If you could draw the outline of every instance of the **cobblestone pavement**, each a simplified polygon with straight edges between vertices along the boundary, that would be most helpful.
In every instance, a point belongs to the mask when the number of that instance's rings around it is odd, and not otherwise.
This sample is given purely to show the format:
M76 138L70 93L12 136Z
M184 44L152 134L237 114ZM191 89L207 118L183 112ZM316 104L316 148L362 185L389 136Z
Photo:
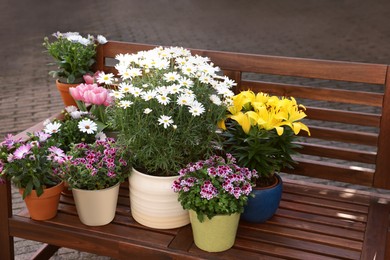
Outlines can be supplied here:
M0 59L0 137L10 132L16 133L50 116L54 112L63 108L53 79L48 76L50 58L43 51L42 38L56 31L78 31L84 34L103 34L109 39L134 42L253 53L272 55L378 63L390 63L390 1L386 0L298 0L294 1L284 0L167 0L150 1L122 0L111 1L73 0L62 1L56 0L20 1L2 0L0 4L0 38L1 42ZM16 259L28 259L40 243L15 239L16 251ZM62 248L52 259L106 259L106 258ZM15 192L15 211L24 206Z

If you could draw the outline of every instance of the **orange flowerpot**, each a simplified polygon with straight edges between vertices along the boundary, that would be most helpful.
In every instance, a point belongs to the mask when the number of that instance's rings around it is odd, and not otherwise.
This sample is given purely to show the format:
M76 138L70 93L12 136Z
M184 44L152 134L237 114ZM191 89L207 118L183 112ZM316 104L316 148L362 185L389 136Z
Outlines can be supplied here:
M38 220L46 220L56 217L60 196L64 186L63 181L57 185L48 189L44 189L44 193L38 197L34 189L24 200L30 215L31 219ZM23 194L24 189L19 189L20 194Z
M72 106L77 106L76 102L75 101L69 92L69 88L72 87L76 87L80 84L61 83L59 80L56 80L56 85L61 95L63 102L66 105L64 106L69 106L74 105Z

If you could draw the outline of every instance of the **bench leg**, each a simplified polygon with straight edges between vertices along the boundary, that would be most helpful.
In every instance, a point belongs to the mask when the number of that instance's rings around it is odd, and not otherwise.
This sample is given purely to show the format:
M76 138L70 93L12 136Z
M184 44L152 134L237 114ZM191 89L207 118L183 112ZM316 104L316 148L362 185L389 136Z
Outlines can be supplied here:
M9 235L9 225L8 220L12 215L12 200L11 187L10 182L7 181L6 184L0 184L0 231L1 229L0 236L0 250L2 259L14 259L14 241L13 237Z

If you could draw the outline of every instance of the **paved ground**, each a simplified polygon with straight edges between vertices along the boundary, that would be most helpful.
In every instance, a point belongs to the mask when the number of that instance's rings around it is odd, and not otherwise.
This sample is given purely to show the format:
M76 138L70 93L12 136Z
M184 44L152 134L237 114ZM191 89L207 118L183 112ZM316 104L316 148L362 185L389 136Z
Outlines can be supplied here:
M42 38L56 31L77 31L87 34L103 34L109 39L146 43L264 54L377 63L390 63L390 1L386 0L259 0L165 0L151 1L121 0L111 1L73 0L61 1L57 0L21 1L1 0L0 5L0 138L9 132L15 133L47 117L54 111L58 111L63 107L53 79L48 76L50 57L43 53ZM16 259L28 259L38 243L16 239ZM66 249L62 249L53 259L105 259L105 258ZM24 206L15 194L15 210Z

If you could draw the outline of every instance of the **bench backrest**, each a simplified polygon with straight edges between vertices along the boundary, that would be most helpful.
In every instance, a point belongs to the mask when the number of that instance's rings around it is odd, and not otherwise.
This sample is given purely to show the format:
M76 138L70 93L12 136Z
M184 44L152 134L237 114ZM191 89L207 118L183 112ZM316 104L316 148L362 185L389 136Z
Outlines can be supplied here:
M390 73L387 65L306 59L234 53L191 49L192 53L209 57L214 64L220 67L225 74L237 82L236 92L249 89L280 96L292 96L306 106L308 118L305 122L311 130L311 137L302 136L302 145L301 156L295 158L299 163L291 173L380 188L390 189ZM157 47L153 45L136 44L110 41L106 45L99 45L97 59L97 69L115 73L112 60L118 53L132 53Z

